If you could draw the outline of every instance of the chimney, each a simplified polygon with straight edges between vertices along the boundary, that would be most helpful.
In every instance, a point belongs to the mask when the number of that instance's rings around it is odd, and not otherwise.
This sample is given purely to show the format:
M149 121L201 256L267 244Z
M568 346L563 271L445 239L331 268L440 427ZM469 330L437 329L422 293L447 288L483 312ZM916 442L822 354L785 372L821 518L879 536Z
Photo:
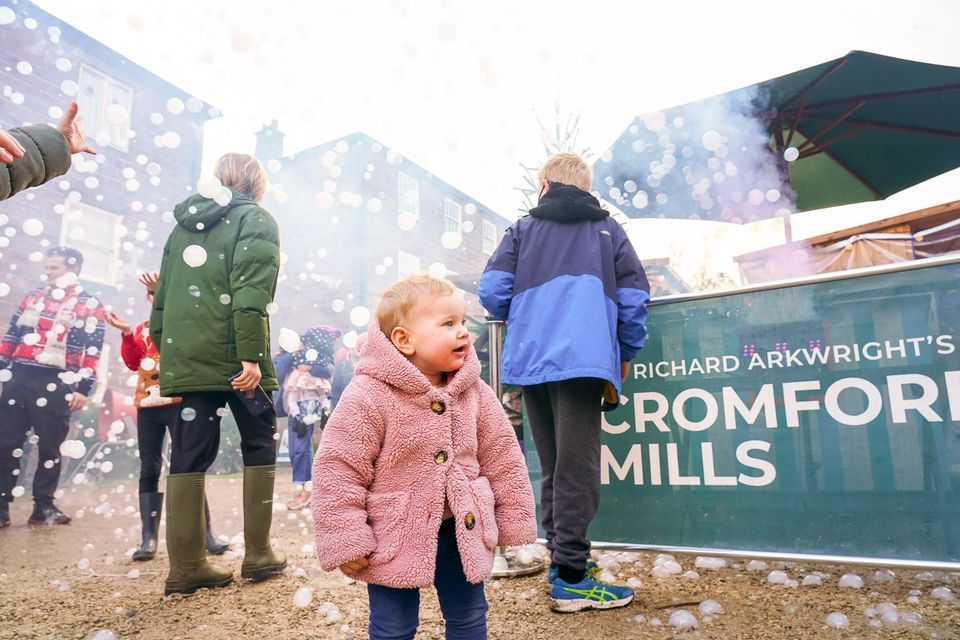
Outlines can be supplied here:
M272 120L269 124L265 125L261 131L256 134L255 156L264 166L270 159L279 159L283 157L283 142L285 134L278 130L278 124L277 120Z

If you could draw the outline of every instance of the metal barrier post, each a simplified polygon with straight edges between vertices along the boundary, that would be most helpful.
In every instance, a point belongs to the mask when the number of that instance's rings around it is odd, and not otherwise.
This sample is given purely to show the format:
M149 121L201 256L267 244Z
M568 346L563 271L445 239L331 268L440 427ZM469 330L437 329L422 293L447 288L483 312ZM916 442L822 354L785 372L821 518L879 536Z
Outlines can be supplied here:
M533 574L543 570L544 564L538 557L526 557L527 562L521 563L517 549L513 549L506 547L496 546L492 574L493 578L515 577ZM488 319L487 324L488 329L489 383L499 401L503 402L503 397L501 381L501 363L504 321Z

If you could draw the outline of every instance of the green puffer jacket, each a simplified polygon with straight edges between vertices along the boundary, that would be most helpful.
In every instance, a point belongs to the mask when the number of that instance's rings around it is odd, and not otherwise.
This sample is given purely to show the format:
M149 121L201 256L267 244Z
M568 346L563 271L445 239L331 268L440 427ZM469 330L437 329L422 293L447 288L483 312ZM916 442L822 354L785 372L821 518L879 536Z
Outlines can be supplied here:
M12 129L7 132L16 139L25 150L25 155L10 164L0 164L0 200L4 200L25 189L37 186L66 173L71 165L71 155L65 138L59 131L47 125L30 125Z
M160 352L162 364L160 386L163 397L198 391L231 391L229 378L242 370L241 361L258 362L262 373L261 387L268 391L276 390L278 385L270 355L270 334L267 307L274 297L280 264L278 226L269 213L251 199L231 189L233 199L225 206L198 194L175 206L174 214L177 224L166 242L150 320L150 334Z

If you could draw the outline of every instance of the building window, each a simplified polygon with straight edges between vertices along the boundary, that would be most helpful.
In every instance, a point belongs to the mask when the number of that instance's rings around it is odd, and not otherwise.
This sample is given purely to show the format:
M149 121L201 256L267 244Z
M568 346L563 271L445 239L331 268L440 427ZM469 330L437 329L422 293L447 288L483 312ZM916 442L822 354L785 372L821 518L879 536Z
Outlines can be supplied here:
M86 133L100 145L106 144L122 151L127 151L129 147L129 138L133 93L131 89L106 75L82 63L79 74L79 89L77 98L80 114L84 119Z
M402 213L407 213L419 217L420 212L419 201L419 185L417 180L404 173L400 172L398 181L399 211Z
M81 279L114 286L118 283L118 269L117 264L120 253L120 237L122 226L122 216L86 204L67 201L62 219L59 244L77 249L83 254L84 261L81 271Z
M419 257L403 251L398 251L398 279L403 279L409 275L416 274L421 272L421 262Z
M482 249L485 254L492 255L497 246L497 239L498 231L496 226L493 222L484 219L482 222Z
M448 198L444 198L444 232L462 233L462 206L458 203Z

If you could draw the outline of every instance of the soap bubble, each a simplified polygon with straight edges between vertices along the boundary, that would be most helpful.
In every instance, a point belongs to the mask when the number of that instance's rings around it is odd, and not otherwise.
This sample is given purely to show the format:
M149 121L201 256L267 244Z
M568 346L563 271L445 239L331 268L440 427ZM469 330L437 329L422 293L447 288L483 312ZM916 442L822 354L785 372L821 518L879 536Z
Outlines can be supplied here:
M301 343L299 336L296 332L288 328L284 327L279 332L278 342L281 348L288 352L294 352L300 349Z
M350 321L355 327L362 328L367 326L370 321L370 310L363 306L356 306L350 312L349 317Z
M187 407L181 410L181 416L182 420L189 422L195 419L197 415L196 410L190 407Z
M784 150L783 155L784 159L788 162L793 162L799 158L799 150L795 147L790 146Z

